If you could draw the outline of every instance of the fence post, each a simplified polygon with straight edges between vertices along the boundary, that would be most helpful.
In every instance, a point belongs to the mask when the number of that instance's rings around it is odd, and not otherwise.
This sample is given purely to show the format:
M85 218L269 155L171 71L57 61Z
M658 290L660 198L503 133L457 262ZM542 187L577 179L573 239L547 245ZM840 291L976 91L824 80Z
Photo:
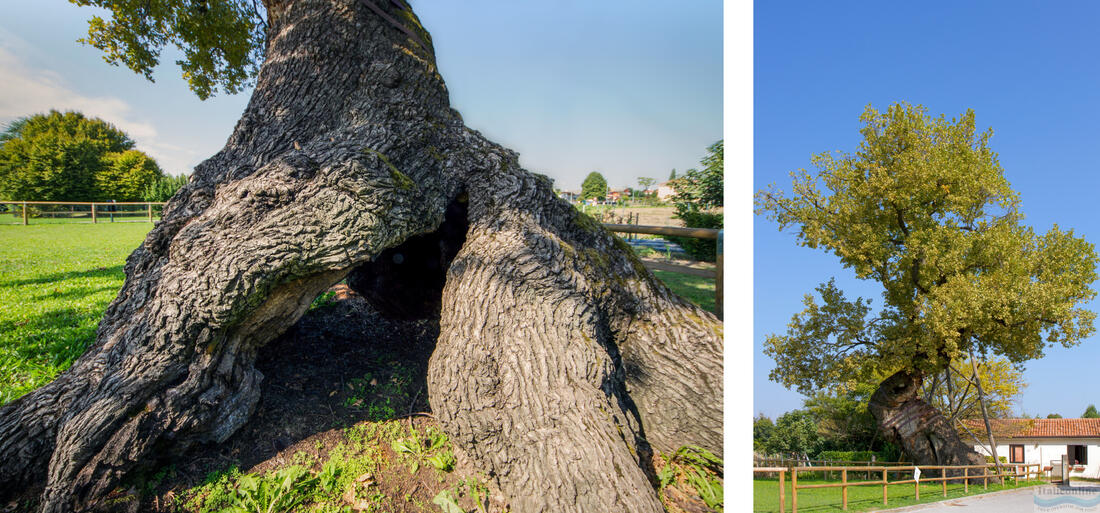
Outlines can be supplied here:
M719 319L723 319L723 240L724 230L719 230L716 247L716 283L715 288L716 312Z
M988 471L989 467L984 465L983 470L983 489L988 489Z
M148 220L151 224L153 221L153 216L152 203L147 203L148 215Z
M96 205L93 201L93 203L90 203L91 209L91 216L93 224L97 223Z
M882 485L883 505L887 505L888 497L888 470L884 466L882 480Z
M27 205L25 200L22 205L22 215L23 225L28 225Z
M919 487L919 480L917 477L916 473L914 473L915 498L918 502L920 498ZM919 467L915 467L915 469L919 469Z
M941 478L942 492L943 498L947 496L947 467L941 467Z
M847 477L847 469L845 468L841 470L842 492L842 510L848 510L848 500Z
M797 513L797 505L798 507L797 498L797 467L791 467L791 477L792 499L792 513Z
M784 471L780 469L779 476L779 513L784 513L784 501L785 497L784 484Z
M968 476L968 472L969 468L967 467L968 468L964 468L964 493L968 495L968 483L969 481Z

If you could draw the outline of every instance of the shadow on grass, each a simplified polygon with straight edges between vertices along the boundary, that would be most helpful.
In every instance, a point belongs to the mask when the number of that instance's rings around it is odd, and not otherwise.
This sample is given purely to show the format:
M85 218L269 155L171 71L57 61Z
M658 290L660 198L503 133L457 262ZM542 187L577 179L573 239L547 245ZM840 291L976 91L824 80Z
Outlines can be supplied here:
M0 281L0 288L6 287L53 283L76 278L117 278L122 276L124 272L124 265L118 265L110 267L97 267L89 270L61 272L38 276L31 278Z

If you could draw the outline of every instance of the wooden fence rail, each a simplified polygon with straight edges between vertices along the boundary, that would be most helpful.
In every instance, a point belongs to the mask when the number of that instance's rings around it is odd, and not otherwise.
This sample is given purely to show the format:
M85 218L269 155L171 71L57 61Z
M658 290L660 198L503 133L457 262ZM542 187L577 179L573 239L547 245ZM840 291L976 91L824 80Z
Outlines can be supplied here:
M713 276L716 280L715 293L716 305L715 309L718 319L722 319L723 291L723 230L702 228L687 228L677 227L603 223L605 228L612 232L663 235L713 240L717 240L716 257L716 270ZM700 276L705 272L691 267L673 264L646 261L642 264L652 270L654 269Z
M161 202L86 202L20 201L0 201L0 205L11 205L21 210L22 224L28 226L30 217L28 207L51 205L70 207L69 212L43 212L55 216L59 214L68 214L71 218L79 214L83 217L86 212L92 224L98 223L101 209L108 214L114 222L114 216L134 215L143 215L149 223L154 222L154 206L164 207L165 203ZM120 206L124 207L137 206L145 206L144 213L140 210L131 210L117 211ZM77 211L71 207L87 207L87 211Z
M947 482L952 481L961 481L964 486L964 493L969 493L969 485L971 481L982 481L983 487L988 488L989 479L998 480L1005 485L1005 478L1030 480L1032 476L1038 477L1042 476L1041 464L1008 464L1003 466L1011 469L1011 473L997 474L994 464L979 465L947 466L928 465L910 466L809 466L783 467L754 467L754 473L779 473L780 513L785 513L785 499L784 486L785 474L790 473L791 503L792 513L798 513L798 490L829 488L841 488L841 497L842 509L848 510L848 488L855 486L882 486L882 505L888 505L888 486L913 483L914 487L915 499L920 500L920 482L941 482L942 496L947 497ZM800 472L820 472L823 471L839 471L841 479L839 483L827 483L798 485L798 476ZM881 472L881 479L858 481L848 481L848 474L850 472ZM907 472L913 474L913 478L889 481L889 473L901 474ZM939 477L921 475L917 478L916 469L920 469L922 474L931 471L939 471ZM976 471L972 473L970 469L982 469L980 474Z

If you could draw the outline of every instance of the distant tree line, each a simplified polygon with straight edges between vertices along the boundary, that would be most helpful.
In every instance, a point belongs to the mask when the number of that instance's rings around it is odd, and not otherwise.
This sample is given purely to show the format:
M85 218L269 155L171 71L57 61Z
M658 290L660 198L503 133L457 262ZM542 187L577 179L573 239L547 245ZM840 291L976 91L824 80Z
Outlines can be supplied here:
M89 118L78 112L52 110L46 114L37 114L16 119L0 133L0 199L14 201L166 201L188 178L167 176L151 156L135 148L135 142L117 127L99 118Z

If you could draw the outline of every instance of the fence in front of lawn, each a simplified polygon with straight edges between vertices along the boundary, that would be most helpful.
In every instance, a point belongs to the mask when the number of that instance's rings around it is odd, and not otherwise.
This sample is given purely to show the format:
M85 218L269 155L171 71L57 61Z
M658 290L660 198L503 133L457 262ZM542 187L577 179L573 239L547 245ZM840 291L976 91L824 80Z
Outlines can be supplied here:
M34 201L0 201L0 224L22 224L87 223L130 222L152 222L160 218L165 203L159 202L56 202Z
M983 487L988 488L989 479L998 480L1003 485L1007 477L1019 481L1021 477L1027 482L1033 475L1037 478L1042 475L1041 464L1001 464L1005 468L1011 468L1011 473L998 474L993 463L984 465L939 466L935 465L901 466L832 466L754 467L754 473L778 473L779 505L779 513L785 513L785 477L789 472L791 492L791 513L798 513L798 490L825 488L841 488L841 497L842 509L848 510L848 488L855 486L882 486L882 505L888 505L888 486L913 483L916 501L920 499L920 482L941 482L943 497L947 496L947 481L963 482L965 493L969 493L970 482L981 480ZM798 473L840 471L841 483L832 483L798 485ZM849 471L862 473L881 472L882 480L848 481ZM906 472L912 475L910 479L889 480L889 473L894 473L903 478ZM920 477L923 473L939 472L939 477ZM981 469L980 475L976 469Z
M706 277L712 276L716 279L715 294L715 308L718 318L722 319L723 291L723 231L718 229L696 228L687 228L663 226L653 226L629 224L615 224L603 223L605 228L612 232L674 236L713 240L717 240L716 257L716 271L712 274L708 271L681 265L658 262L646 261L642 263L649 269L676 272Z

